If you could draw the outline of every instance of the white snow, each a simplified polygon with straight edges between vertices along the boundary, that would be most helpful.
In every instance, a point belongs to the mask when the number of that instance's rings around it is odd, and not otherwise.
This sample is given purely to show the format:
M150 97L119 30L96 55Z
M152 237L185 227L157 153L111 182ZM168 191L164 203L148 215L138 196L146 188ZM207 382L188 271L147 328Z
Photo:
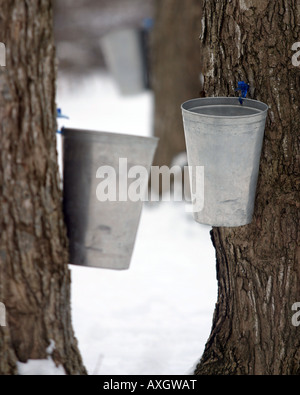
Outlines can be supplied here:
M55 347L55 342L52 340L51 339L49 347L47 349L47 351L46 349L48 355L52 355L53 351L54 353Z
M62 108L63 114L71 117L70 121L61 121L66 127L70 127L93 130L149 136L152 131L152 112L153 96L147 92L134 96L129 96L125 98L120 95L117 87L113 80L103 73L99 73L99 75L92 75L84 79L60 77L58 81L58 94L57 103L58 107Z
M62 376L66 375L64 370L62 366L57 367L51 358L50 356L47 360L30 360L26 363L17 362L17 366L18 370L18 374L22 376L33 376L31 375L38 376Z
M52 339L49 346L46 351L49 356L47 360L30 360L26 363L17 362L18 374L22 376L31 375L41 376L45 375L50 376L61 376L66 375L63 366L56 366L50 355L54 352L55 348L55 343Z
M210 333L214 308L217 297L215 266L215 254L209 235L210 228L195 223L191 214L185 213L185 203L162 203L158 204L145 204L130 270L125 272L119 272L71 266L73 284L72 293L73 323L85 364L90 374L109 375L191 374L191 369L200 358ZM64 78L59 78L57 104L72 119L64 124L69 127L143 135L150 135L152 130L153 97L149 92L130 98L122 98L110 78L102 73L82 81L72 80L71 84Z

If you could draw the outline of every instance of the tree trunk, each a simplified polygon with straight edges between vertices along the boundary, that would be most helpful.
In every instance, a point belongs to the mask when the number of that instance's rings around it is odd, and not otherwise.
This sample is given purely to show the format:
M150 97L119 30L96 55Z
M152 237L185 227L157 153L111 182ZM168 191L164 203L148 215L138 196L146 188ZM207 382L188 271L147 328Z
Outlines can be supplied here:
M201 26L201 0L156 0L156 10L155 27L153 35L153 63L152 67L153 77L153 86L155 98L155 136L160 138L160 143L154 161L154 166L169 166L176 155L186 151L180 106L185 101L199 96L201 88L200 75L199 33Z
M0 301L5 304L7 311L7 327L0 329L0 374L17 374L16 361L24 362L49 358L46 350L52 342L56 348L50 352L55 363L64 367L66 374L84 374L85 370L78 350L71 323L70 298L70 275L68 267L67 239L63 221L59 185L55 135L56 127L55 82L55 53L52 30L52 0L12 1L0 0L0 41L6 43L7 53L7 67L0 70L0 135L1 139L0 166Z
M219 293L213 323L213 328L201 361L196 370L196 374L267 375L285 375L300 374L300 329L292 326L293 304L300 301L299 178L300 76L300 69L293 66L291 49L294 42L299 41L300 29L299 1L289 0L270 1L254 0L234 0L230 1L204 1L201 41L205 55L205 81L204 90L206 96L232 96L239 80L249 81L251 88L251 98L263 101L270 106L262 157L254 220L251 225L238 228L215 228L212 232L212 239L217 252L217 274L219 285Z

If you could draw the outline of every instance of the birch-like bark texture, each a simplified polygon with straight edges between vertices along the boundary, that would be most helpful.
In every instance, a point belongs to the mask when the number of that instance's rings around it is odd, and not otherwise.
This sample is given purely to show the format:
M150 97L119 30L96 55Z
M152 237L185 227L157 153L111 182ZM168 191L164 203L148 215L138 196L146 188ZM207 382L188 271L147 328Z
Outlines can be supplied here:
M70 275L68 267L67 239L63 221L58 175L56 147L55 64L55 51L52 30L52 0L0 0L0 41L6 44L6 68L0 68L0 239L0 301L5 304L7 311L7 327L0 329L0 374L17 374L16 361L25 362L34 359L48 359L47 350L50 344L56 344L51 356L55 363L63 366L67 374L84 374L85 372L72 328L70 305Z
M261 100L270 106L262 157L254 220L251 225L238 228L215 228L212 232L212 239L217 252L217 274L219 285L219 293L213 323L213 328L201 361L196 370L196 374L263 375L287 375L300 374L300 329L292 326L293 304L300 301L300 243L299 234L300 212L299 146L300 124L300 69L292 65L292 45L300 39L300 2L295 0L280 0L276 1L254 0L211 1L205 0L203 10L201 41L203 55L204 89L206 96L233 96L239 80L245 80L251 84L250 98Z

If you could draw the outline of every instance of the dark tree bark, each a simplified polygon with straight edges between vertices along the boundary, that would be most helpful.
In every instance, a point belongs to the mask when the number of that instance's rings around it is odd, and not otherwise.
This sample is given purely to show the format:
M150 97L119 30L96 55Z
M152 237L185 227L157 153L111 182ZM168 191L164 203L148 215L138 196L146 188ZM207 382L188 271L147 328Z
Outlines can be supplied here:
M51 0L34 0L30 1L0 0L0 41L6 43L7 53L7 68L0 68L0 184L1 188L0 199L0 301L6 305L7 313L7 327L0 329L0 374L16 374L16 361L26 362L30 359L44 359L48 357L46 350L52 341L56 344L51 356L55 363L63 366L67 374L84 374L85 372L74 335L71 322L70 299L70 275L68 267L67 239L63 221L58 175L55 132L56 127L55 84L55 51L52 30L52 7Z
M259 0L206 1L204 5L201 40L205 64L204 74L205 78L204 90L206 96L232 96L239 80L249 81L251 88L250 97L267 103L270 107L263 150L254 221L251 225L239 228L215 228L212 232L212 239L217 252L217 273L219 285L219 294L211 334L201 361L196 370L196 374L269 375L285 375L300 374L300 329L292 326L292 305L300 300L300 254L299 225L300 221L299 182L300 70L292 65L292 44L300 39L300 11L299 2L292 0L267 1Z
M155 27L153 34L153 64L152 68L153 74L153 86L155 98L155 136L160 138L160 143L154 161L154 166L169 166L176 155L186 150L181 114L178 110L183 102L192 98L198 97L201 89L200 76L200 64L199 33L201 26L201 0L156 0L155 5L156 12Z

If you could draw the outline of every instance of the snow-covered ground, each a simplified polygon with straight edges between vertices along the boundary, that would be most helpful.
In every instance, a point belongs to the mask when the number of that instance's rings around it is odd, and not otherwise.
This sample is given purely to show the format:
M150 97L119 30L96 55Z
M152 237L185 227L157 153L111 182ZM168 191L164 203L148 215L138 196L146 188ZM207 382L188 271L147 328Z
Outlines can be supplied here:
M145 204L130 270L125 272L120 272L71 266L73 283L72 288L72 302L74 327L85 364L90 374L111 375L162 375L189 374L201 355L210 332L214 307L217 297L217 288L215 270L215 255L209 235L210 228L193 222L192 214L186 214L184 203ZM57 104L70 117L70 121L65 122L65 126L95 130L151 136L152 124L153 96L149 92L130 98L121 97L112 80L104 73L80 81L63 77L59 77Z

